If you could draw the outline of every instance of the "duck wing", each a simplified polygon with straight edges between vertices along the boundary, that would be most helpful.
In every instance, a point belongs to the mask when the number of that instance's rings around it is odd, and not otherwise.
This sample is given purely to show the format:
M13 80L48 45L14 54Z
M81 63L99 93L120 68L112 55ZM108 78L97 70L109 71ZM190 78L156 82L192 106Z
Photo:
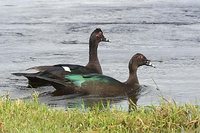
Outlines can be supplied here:
M35 88L37 87L49 85L49 83L44 80L43 81L40 77L39 79L38 76L43 77L56 79L64 80L64 75L71 74L69 73L76 74L82 74L95 73L95 71L87 68L85 66L69 64L57 64L59 65L47 66L41 66L33 67L26 70L31 71L32 71L34 70L35 72L16 73L11 73L14 75L19 76L23 76L27 78L29 86L27 87Z
M89 74L83 75L85 74L81 75L83 74L68 74L70 75L65 75L65 81L70 82L74 84L76 86L82 87L82 85L90 84L92 81L92 83L101 84L117 84L121 83L117 80L111 77L99 74Z
M124 84L117 80L111 77L103 75L97 74L78 75L76 74L68 74L70 75L65 75L65 81L69 83L69 82L78 88L78 92L86 94L96 95L106 97L115 96L119 96L126 95L126 88Z
M45 81L52 85L56 90L56 95L63 95L75 93L83 94L87 94L110 97L111 96L119 96L126 95L126 92L124 84L117 80L111 77L99 74L86 74L88 75L80 74L69 74L64 76L64 80L55 79L47 77L39 76L37 76L37 78Z

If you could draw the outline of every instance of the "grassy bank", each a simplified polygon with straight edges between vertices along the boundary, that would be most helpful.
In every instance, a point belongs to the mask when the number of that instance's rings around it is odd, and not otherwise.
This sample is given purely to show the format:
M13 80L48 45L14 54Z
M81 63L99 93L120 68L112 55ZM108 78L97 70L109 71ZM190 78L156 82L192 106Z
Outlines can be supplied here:
M37 98L29 102L25 102L20 100L12 101L6 98L0 100L0 132L17 133L17 132L24 133L34 133L38 132L45 133L81 132L122 132L120 133L129 132L139 132L137 133L146 132L184 132L191 132L200 131L200 110L199 106L189 105L190 104L179 106L174 103L163 102L158 106L138 107L137 110L130 113L112 109L107 108L100 110L98 106L93 108L89 111L71 110L67 111L61 110L56 110L40 104L38 103Z

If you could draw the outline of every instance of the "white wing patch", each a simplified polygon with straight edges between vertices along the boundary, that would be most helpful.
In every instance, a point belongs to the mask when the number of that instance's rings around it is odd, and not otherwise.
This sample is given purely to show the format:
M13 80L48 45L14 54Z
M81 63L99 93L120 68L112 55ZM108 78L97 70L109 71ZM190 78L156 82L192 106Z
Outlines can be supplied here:
M41 71L34 69L33 69L28 69L27 68L26 73L37 73Z
M66 71L71 72L70 68L65 66L63 66L63 69Z

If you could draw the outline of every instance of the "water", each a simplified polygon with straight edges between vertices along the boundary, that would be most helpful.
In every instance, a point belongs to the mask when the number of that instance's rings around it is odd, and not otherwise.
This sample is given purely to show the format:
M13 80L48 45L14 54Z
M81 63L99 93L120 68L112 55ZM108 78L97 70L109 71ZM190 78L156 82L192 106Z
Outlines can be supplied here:
M125 81L128 76L128 70L127 66L130 59L134 54L138 52L142 53L156 65L156 69L147 67L140 67L138 73L138 77L141 84L147 86L138 102L139 105L157 104L161 96L174 100L180 103L192 103L199 104L200 90L200 71L200 1L196 0L137 0L107 0L106 2L99 0L95 1L91 0L75 0L71 1L55 0L49 0L48 2L44 0L0 0L0 83L0 95L9 94L11 98L30 98L32 93L35 91L39 92L41 102L60 107L79 105L81 101L80 96L73 95L57 97L53 97L49 94L54 90L52 87L45 87L34 89L26 88L27 82L26 78L11 75L12 72L21 72L30 67L41 65L48 65L64 63L68 63L85 65L88 61L88 42L89 36L94 29L99 27L104 31L104 35L111 40L111 43L101 43L99 47L99 58L105 75L111 76L121 81ZM127 100L120 101L115 99L119 106L127 107ZM92 99L85 96L85 100ZM157 85L161 91L156 90Z

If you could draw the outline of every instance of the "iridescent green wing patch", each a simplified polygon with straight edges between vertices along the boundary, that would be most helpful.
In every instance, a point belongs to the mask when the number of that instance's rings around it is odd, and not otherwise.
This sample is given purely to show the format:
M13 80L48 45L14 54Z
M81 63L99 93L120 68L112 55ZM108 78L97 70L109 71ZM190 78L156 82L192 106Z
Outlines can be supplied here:
M65 78L67 80L71 82L75 85L81 87L82 84L86 84L90 82L93 82L105 84L113 84L118 83L118 81L110 77L104 75L96 74L81 75L79 74L68 74L70 75L66 75Z

